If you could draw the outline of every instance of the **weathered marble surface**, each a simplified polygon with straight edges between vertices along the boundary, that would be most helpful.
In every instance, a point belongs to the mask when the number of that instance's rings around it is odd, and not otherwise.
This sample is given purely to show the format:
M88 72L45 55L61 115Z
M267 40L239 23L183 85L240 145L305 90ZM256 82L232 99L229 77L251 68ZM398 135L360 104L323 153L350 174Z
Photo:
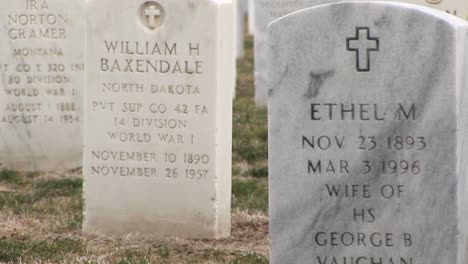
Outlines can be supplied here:
M233 6L231 1L211 0L154 1L138 0L92 0L87 3L88 18L87 73L87 85L85 95L84 146L84 178L85 218L83 228L85 232L112 234L141 233L192 238L220 238L230 236L232 95L233 65L235 54L234 44Z
M266 30L269 23L282 16L301 9L327 3L342 2L341 0L259 0L255 0L255 26L256 30L255 39L255 83L255 96L256 104L259 108L267 105L267 92L265 74L264 70L269 66L266 63L268 60L266 52ZM398 2L403 2L431 7L451 13L468 20L468 1L464 0L401 0Z
M72 169L81 166L82 137L81 133L82 89L84 82L84 0L39 0L35 1L25 0L4 1L0 10L0 136L0 166L20 170L51 170Z
M270 232L272 240L271 264L354 264L385 263L467 264L467 204L466 161L467 101L468 26L465 21L433 9L407 4L384 2L350 2L305 9L277 20L270 25L267 80L269 91L269 136Z

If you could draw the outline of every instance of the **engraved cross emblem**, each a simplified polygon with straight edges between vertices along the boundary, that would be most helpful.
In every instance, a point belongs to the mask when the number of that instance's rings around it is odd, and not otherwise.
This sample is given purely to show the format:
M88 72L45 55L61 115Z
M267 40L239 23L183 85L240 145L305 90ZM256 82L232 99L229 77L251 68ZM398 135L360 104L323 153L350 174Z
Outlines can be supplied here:
M374 38L370 37L370 31L368 27L356 27L356 33L355 37L351 37L347 38L347 50L356 52L356 67L358 72L370 72L370 55L371 51L379 51L379 39L374 37Z
M161 10L157 9L158 8L154 5L149 5L145 10L145 15L147 16L148 20L148 26L153 29L157 27L157 25L156 21L157 17L161 16Z

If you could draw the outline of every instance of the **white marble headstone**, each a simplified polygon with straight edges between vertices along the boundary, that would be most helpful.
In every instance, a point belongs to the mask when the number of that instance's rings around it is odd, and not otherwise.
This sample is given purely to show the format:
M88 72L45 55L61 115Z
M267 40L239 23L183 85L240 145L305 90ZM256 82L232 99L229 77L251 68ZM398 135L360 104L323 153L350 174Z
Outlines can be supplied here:
M256 0L248 0L248 31L250 35L254 35L255 31L255 6L254 1Z
M87 84L85 92L84 149L84 177L85 219L83 228L85 232L110 234L143 233L191 238L222 238L230 235L232 90L226 88L232 81L233 35L233 7L231 1L215 0L160 0L156 1L92 0L87 3L88 20L87 71Z
M267 93L265 71L267 67L266 61L268 60L266 52L266 30L269 23L282 16L301 9L327 3L341 2L343 0L254 0L255 4L255 27L256 31L255 38L255 98L257 107L264 107L267 103ZM438 9L454 14L464 19L468 19L468 1L464 0L397 0L401 2L421 5Z
M81 134L82 90L84 82L84 0L16 0L3 2L0 11L0 154L0 166L12 169L25 170L56 170L78 168L81 164L82 138Z
M302 10L276 20L269 27L268 76L269 102L270 232L272 240L271 264L355 264L388 263L411 264L467 264L467 198L466 147L468 88L466 76L468 59L468 25L464 20L430 8L393 2L348 2L321 6Z

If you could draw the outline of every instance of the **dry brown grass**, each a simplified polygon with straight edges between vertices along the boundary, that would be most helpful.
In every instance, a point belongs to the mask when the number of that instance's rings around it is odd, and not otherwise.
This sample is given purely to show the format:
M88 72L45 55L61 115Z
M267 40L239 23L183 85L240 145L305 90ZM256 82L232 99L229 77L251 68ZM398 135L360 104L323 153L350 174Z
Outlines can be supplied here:
M61 192L60 188L68 188L67 184L59 185L68 179L80 180L80 173L66 173L59 177L51 173L39 175L31 179L25 177L21 182L13 183L6 183L1 181L0 204L0 264L9 261L13 263L165 263L236 263L237 259L248 258L260 258L260 262L251 263L266 263L266 258L261 259L261 256L267 256L269 247L268 234L268 218L263 212L249 212L245 210L234 209L232 215L232 237L222 240L192 240L172 238L168 239L133 234L122 237L112 237L85 235L80 232L82 217L81 189L65 193ZM49 182L53 182L56 189L52 193L39 188L47 188ZM3 188L8 185L8 191ZM24 207L20 211L17 207Z

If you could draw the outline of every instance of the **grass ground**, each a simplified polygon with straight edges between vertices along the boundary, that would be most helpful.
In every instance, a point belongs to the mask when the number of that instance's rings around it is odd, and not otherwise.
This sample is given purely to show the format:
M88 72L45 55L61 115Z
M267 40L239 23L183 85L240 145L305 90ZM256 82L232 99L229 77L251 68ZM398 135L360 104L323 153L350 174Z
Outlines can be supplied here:
M121 264L178 263L192 263L263 264L268 263L269 240L268 236L267 141L266 110L255 110L253 98L253 59L252 38L248 37L246 41L246 57L238 62L237 98L234 103L233 156L233 224L232 237L221 241L169 239L159 239L141 236L107 237L88 236L80 233L83 212L81 171L46 173L20 173L12 171L0 171L0 263L52 263L89 264L114 263Z

